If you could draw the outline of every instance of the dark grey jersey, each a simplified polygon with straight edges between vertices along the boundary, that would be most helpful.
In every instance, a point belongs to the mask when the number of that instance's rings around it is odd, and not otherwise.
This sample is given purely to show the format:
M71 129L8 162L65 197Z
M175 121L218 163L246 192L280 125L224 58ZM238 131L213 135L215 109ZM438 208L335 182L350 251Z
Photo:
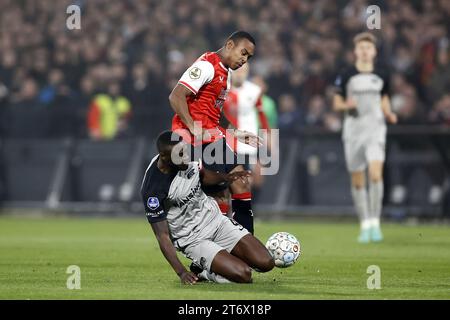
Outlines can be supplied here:
M201 188L200 173L200 162L190 162L187 169L183 171L179 171L175 174L165 174L160 171L157 166L158 156L154 157L146 171L141 188L141 194L144 205L147 218L150 223L167 220L172 241L176 247L180 249L194 241L200 233L209 232L208 226L211 225L211 221L221 216L220 210L216 202L213 198L207 196Z
M337 93L341 95L345 98L350 97L356 101L357 107L357 113L346 112L345 115L343 129L343 139L347 141L357 140L376 140L381 142L385 142L386 130L386 126L384 117L381 106L381 100L382 96L389 93L389 86L388 75L376 69L372 72L360 72L353 66L339 75L334 83L337 88Z

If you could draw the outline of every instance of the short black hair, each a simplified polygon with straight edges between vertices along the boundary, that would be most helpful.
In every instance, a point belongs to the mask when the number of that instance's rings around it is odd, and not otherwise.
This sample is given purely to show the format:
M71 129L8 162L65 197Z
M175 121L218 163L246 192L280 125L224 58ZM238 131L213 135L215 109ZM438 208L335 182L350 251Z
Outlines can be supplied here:
M242 39L246 39L248 40L256 46L256 43L254 37L249 33L245 31L244 31L241 30L233 32L227 39L227 43L229 40L233 40L235 43L240 42L238 41Z
M182 137L176 133L169 130L165 131L164 131L158 135L156 142L156 144L158 152L159 152L165 147L169 146L173 146L177 144L181 141L182 141Z

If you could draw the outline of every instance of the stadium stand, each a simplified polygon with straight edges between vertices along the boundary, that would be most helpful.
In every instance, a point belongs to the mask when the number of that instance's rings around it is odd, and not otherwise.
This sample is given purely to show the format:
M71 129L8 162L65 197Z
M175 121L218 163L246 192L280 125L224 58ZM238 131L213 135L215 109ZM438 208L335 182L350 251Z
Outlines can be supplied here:
M68 30L65 23L67 6L73 1L0 0L0 156L0 198L8 203L20 201L40 201L48 206L58 185L58 202L121 201L118 192L112 197L110 185L117 191L126 180L139 185L139 179L131 178L130 168L137 163L142 172L151 155L153 140L160 131L169 127L172 113L166 97L186 67L204 51L218 49L229 34L236 29L245 29L256 36L257 50L251 65L251 75L262 77L268 85L267 94L276 101L278 108L283 165L279 175L268 178L264 192L260 205L285 211L291 206L328 206L336 213L335 205L349 206L348 179L343 168L340 138L341 118L331 111L334 78L341 68L352 60L351 39L355 33L365 30L366 8L369 2L364 0L337 1L253 0L189 1L153 0L122 1L118 0L75 1L81 7L81 30ZM409 194L401 201L389 193L385 201L394 206L405 206L405 213L447 213L450 200L448 153L448 129L450 125L450 2L445 0L409 1L376 1L382 10L382 30L373 31L380 40L379 63L390 69L393 110L398 113L403 133L394 137L389 147L386 192L394 192L395 185L404 185ZM109 142L89 141L87 117L92 98L113 83L119 84L121 94L129 99L132 111L127 134ZM299 141L299 151L291 162L288 157L293 141ZM66 161L64 178L57 179L58 168L63 167ZM409 129L421 124L423 131L409 134ZM436 202L430 201L431 190L437 186L441 189L435 192ZM424 142L418 146L405 143L409 138ZM312 128L326 137L302 133ZM122 198L126 203L139 200L134 195ZM438 135L441 142L432 141L438 127L443 129ZM147 149L135 155L144 140ZM285 187L283 177L290 179Z

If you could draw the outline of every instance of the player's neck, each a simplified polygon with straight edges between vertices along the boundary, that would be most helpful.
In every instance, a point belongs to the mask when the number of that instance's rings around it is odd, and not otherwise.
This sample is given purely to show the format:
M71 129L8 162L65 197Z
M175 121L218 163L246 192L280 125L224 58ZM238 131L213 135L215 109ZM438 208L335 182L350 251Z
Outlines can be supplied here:
M355 65L356 69L360 72L372 72L374 68L374 66L373 62L370 62L356 61Z
M223 47L217 51L216 52L220 58L221 61L223 65L227 68L229 67L225 60L226 60L224 55L223 50L224 48Z
M167 165L159 158L157 162L157 168L164 174L171 174L173 172L173 168L170 167L172 166Z

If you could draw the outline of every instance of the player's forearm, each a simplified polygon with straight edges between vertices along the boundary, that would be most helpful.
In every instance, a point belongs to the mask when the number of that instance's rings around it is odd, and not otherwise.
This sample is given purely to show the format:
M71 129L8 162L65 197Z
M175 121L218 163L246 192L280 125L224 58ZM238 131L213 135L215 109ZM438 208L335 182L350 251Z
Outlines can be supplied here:
M339 95L335 95L333 101L333 110L339 112L345 111L349 109L348 108L347 104L343 98L343 97Z
M169 102L171 106L174 111L180 118L182 122L186 125L188 129L192 132L192 131L194 127L194 122L189 112L189 110L186 99L186 96L182 95L181 95L174 89L170 95L169 98Z
M186 270L185 268L179 260L176 253L176 250L172 243L170 239L168 225L166 220L161 221L157 222L151 224L152 229L156 237L159 244L160 249L163 254L176 273L179 275Z
M382 98L381 105L382 110L385 116L387 116L391 114L392 112L390 101L390 100L387 96L383 96Z
M180 274L186 271L186 269L185 268L178 258L175 247L173 245L168 236L165 236L158 238L159 246L161 251L165 257L176 273L178 275L182 275Z

